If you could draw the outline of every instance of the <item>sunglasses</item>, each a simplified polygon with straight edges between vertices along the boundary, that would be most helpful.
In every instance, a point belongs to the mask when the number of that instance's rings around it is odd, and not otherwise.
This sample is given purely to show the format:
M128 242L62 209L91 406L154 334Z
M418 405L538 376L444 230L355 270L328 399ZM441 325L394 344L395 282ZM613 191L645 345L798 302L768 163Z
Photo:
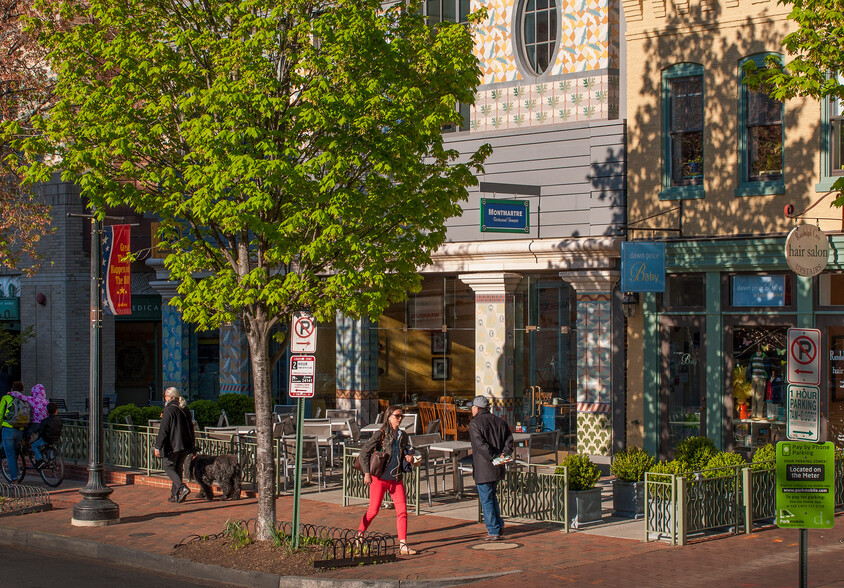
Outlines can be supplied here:
M401 419L403 416L403 414L399 413L395 413L391 415L391 417L395 417Z

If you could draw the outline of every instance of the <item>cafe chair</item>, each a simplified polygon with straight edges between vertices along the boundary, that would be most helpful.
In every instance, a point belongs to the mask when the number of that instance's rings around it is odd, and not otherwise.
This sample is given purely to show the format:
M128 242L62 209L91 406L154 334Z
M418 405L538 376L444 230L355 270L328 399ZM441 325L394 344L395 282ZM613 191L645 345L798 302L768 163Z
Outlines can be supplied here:
M399 427L408 434L416 434L417 430L417 420L418 414L409 413L404 413Z
M229 426L229 422L226 413L224 409L221 409L219 418L216 426L219 427L227 427Z
M427 427L425 429L425 434L441 434L441 423L440 419L433 419L427 423Z
M360 436L360 428L357 422L354 418L347 419L347 424L346 433L350 442L355 443L359 442Z
M245 412L244 415L244 424L248 426L256 426L256 413L252 412Z
M326 464L325 457L320 450L319 443L315 437L303 436L302 441L302 458L299 466L301 470L306 473L308 483L311 483L313 470L317 471L317 485L319 493L326 485L325 468ZM288 482L295 473L297 468L296 459L296 437L282 437L282 466L284 477L284 490L287 491Z
M427 432L428 424L437 418L435 406L433 402L419 401L417 404L419 412L421 424L421 429Z
M547 431L549 432L533 433L528 437L526 447L516 459L516 464L521 467L529 470L535 472L539 469L554 469L559 463L559 453L558 449L559 435L559 431Z
M330 419L336 419L340 420L353 419L358 420L358 409L326 409L326 417Z
M288 405L276 404L273 408L273 412L278 415L286 415L284 414L296 415L297 409L297 405Z
M441 403L436 404L437 415L441 422L442 433L444 439L449 438L456 441L458 438L457 415L455 404Z
M438 470L442 467L442 475L443 479L442 486L445 491L445 478L448 467L451 463L447 455L438 451L430 450L429 446L434 443L442 442L442 436L438 433L430 434L410 435L410 439L411 445L422 457L424 465L427 488L428 502L429 507L432 506L432 496L438 494L437 484ZM432 495L431 489L431 469L433 472L434 490Z

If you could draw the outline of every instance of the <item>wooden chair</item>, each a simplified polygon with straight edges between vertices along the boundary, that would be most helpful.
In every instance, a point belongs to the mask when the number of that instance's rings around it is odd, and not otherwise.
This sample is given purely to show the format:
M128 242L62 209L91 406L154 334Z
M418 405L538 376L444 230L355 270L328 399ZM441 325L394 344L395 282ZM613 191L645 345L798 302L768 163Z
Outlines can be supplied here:
M443 403L436 404L437 416L441 422L441 429L443 438L451 438L456 441L458 438L457 415L455 404Z
M438 401L440 403L454 404L454 397L452 396L441 396Z
M435 406L433 402L421 401L417 403L419 410L419 414L421 422L420 427L422 431L427 431L428 423L436 419L437 418Z

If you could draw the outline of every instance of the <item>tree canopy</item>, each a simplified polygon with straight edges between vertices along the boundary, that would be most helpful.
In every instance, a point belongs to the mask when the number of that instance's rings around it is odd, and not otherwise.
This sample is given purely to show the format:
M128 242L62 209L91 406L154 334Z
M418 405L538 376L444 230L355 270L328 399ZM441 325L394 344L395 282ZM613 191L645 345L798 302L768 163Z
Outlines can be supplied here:
M128 205L160 217L159 235L171 251L164 262L178 287L177 303L185 319L204 329L240 320L249 339L258 425L259 535L268 539L275 512L271 494L272 476L268 344L272 328L298 310L310 310L321 321L340 313L377 317L386 306L421 286L417 268L430 262L430 253L445 240L444 221L460 213L460 206L491 148L460 154L444 146L442 126L460 123L455 101L472 102L480 74L469 29L459 25L428 27L414 6L401 3L386 7L377 0L308 1L304 0L44 0L38 4L45 14L61 14L62 23L44 19L35 23L57 78L55 104L47 115L34 118L40 138L19 141L17 147L26 157L28 179L43 180L54 168L40 157L47 148L56 153L66 179L76 181L100 215L108 206Z
M49 108L52 98L53 77L45 60L45 52L34 37L26 30L26 19L33 14L32 0L0 0L0 266L34 272L37 266L39 240L50 230L49 206L30 188L23 186L19 167L21 155L12 147L12 138L32 135L31 119Z
M840 2L833 0L779 0L779 4L793 7L788 18L797 24L797 29L783 38L782 45L789 59L782 61L774 55L766 59L766 68L758 68L751 62L745 63L745 83L754 88L764 89L773 97L783 101L796 97L811 97L817 100L832 99L839 101L844 100L844 31L844 15ZM840 178L834 185L834 189L841 191L844 187L844 178ZM844 197L840 193L834 204L841 206L844 202Z

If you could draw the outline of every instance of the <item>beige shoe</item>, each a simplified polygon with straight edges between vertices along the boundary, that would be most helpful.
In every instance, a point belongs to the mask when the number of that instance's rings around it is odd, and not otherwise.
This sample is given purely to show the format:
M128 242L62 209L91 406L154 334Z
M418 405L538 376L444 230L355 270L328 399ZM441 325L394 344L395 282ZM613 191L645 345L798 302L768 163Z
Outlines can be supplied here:
M400 555L409 556L416 555L418 552L415 550L408 547L406 543L401 543L400 546L399 553Z

